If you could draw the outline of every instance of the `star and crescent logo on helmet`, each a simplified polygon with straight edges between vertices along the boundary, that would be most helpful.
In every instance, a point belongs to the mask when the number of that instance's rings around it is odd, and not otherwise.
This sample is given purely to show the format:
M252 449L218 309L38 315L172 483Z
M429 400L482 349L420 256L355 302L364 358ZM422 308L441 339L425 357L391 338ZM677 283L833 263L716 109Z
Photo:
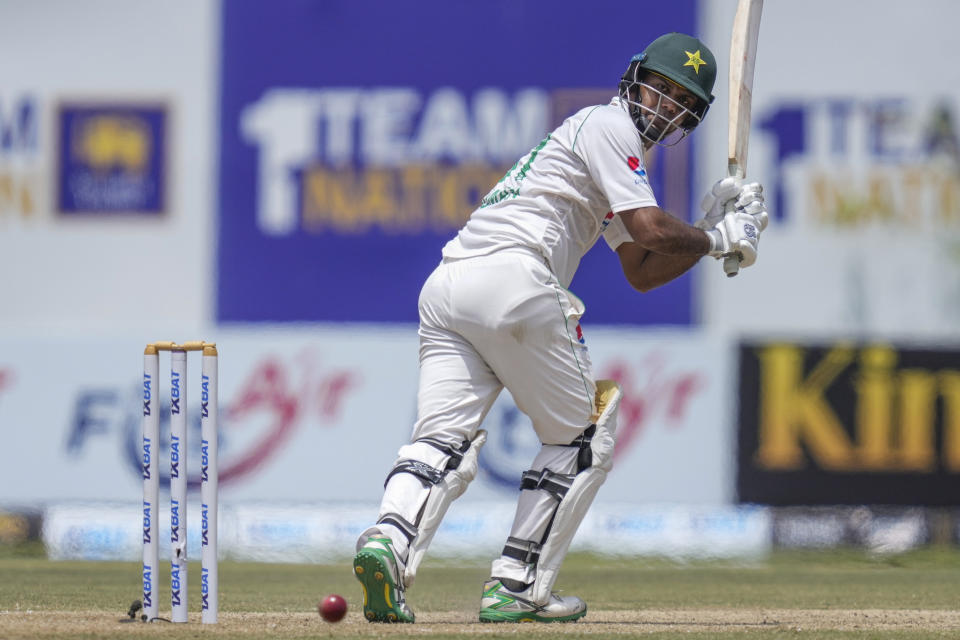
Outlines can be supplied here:
M699 67L706 65L706 62L702 59L700 49L694 52L684 51L688 58L688 59L683 66L692 66L696 74L699 74Z

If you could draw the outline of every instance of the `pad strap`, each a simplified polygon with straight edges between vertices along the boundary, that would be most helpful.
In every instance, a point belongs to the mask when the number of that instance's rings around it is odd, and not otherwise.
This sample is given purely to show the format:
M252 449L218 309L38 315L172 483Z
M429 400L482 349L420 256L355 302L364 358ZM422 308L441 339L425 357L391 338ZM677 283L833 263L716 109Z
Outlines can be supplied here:
M591 424L582 434L575 439L567 446L579 448L577 463L577 472L579 473L592 466L592 453L591 444L596 431L596 424Z
M412 541L418 532L417 526L407 520L398 514L394 513L387 513L380 517L376 524L389 524L396 528L407 538L408 542Z
M508 537L502 552L503 556L509 557L528 564L536 564L539 560L541 549L541 544L531 540L524 540L513 537Z
M466 451L470 448L471 440L464 440L458 449L438 439L426 437L417 440L414 442L423 442L444 453L450 457L445 467L446 470L453 470L458 468Z
M406 459L397 463L389 473L384 483L385 489L391 477L399 473L409 473L419 478L425 487L439 484L443 478L444 472L433 467L425 463L419 461Z
M385 488L392 476L398 473L409 473L418 477L421 481L424 487L438 485L442 480L446 472L457 469L460 465L466 452L470 449L471 441L465 439L459 447L449 445L440 440L428 437L419 439L413 442L420 442L436 449L445 454L448 458L443 469L438 469L422 461L407 459L402 460L395 465L386 478L384 484Z
M529 470L523 473L520 488L522 490L543 490L555 498L558 502L562 500L572 483L574 478L574 474L559 474L545 468L540 471Z

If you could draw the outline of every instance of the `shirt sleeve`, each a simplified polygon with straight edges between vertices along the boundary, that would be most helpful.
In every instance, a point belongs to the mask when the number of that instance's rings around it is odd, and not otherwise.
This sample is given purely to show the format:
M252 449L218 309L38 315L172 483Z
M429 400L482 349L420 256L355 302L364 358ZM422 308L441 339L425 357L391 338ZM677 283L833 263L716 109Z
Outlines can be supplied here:
M628 116L613 105L596 108L585 120L574 140L573 150L584 162L594 182L607 198L611 212L616 213L640 207L657 206L657 201L649 182L643 158L643 150L640 137Z
M605 222L606 225L602 233L604 239L610 248L615 251L622 243L634 241L626 227L620 216L611 212Z

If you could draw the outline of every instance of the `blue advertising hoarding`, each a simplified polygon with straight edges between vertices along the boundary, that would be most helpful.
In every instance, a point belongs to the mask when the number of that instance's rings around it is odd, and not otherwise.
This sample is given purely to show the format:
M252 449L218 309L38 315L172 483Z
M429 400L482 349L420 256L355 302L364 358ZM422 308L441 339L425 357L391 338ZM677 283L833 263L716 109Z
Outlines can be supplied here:
M588 7L574 1L370 3L339 1L288 0L274 3L243 1L223 2L223 60L221 108L217 319L221 322L416 322L419 287L439 260L441 247L454 235L481 198L512 164L566 117L583 106L609 101L631 56L664 31L694 32L696 0L654 5L599 1ZM571 288L586 302L589 323L690 324L692 316L690 276L642 296L630 289L613 254L601 240L585 258ZM693 153L688 140L648 159L652 183L661 205L683 217L689 216Z

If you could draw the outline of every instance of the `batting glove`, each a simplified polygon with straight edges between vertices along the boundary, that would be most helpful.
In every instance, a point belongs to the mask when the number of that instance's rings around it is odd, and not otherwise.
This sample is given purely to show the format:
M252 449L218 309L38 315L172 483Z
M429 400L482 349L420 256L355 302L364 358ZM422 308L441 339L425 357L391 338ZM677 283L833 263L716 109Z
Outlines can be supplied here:
M763 195L763 188L761 184L757 182L742 185L740 190L733 204L734 210L745 213L754 217L756 225L760 231L766 229L769 219Z
M735 211L728 214L712 229L706 231L711 241L711 246L708 255L719 258L734 254L740 256L740 267L748 267L756 262L758 249L759 233L754 216L740 211Z
M705 231L713 228L724 218L726 203L739 196L742 186L742 179L734 177L728 177L716 182L702 200L700 206L705 215L703 219L693 225Z

